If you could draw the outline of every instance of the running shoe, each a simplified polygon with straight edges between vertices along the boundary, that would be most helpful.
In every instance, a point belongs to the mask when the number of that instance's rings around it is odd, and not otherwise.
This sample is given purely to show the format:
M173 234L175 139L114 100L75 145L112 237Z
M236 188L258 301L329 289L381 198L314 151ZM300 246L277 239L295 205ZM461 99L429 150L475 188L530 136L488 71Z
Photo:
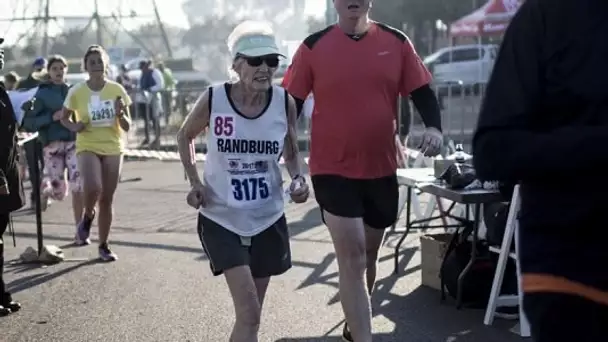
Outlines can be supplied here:
M79 246L88 245L91 243L89 237L92 224L95 217L95 211L91 217L89 217L85 214L83 218L79 224L78 224L76 233L75 238L75 244Z
M344 326L342 336L343 341L348 342L352 342L354 341L348 328L347 323L345 323Z
M107 262L116 261L117 259L117 255L110 250L107 244L103 244L99 246L99 255L102 260Z

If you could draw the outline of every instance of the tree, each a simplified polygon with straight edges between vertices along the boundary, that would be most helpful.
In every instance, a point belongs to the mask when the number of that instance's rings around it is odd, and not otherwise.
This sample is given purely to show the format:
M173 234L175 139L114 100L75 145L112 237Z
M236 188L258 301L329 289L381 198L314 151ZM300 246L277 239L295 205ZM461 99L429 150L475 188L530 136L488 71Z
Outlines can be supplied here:
M318 18L310 16L306 19L306 23L308 27L308 32L311 34L319 31L325 28L327 25L324 19L325 18Z
M435 37L435 21L440 20L448 24L474 10L470 0L395 0L391 1L381 1L375 2L372 11L372 17L400 29L404 23L415 32L413 39L416 46L420 49L426 50L434 48L432 42L428 42L424 38L430 36L428 30L432 30L431 35Z
M229 53L226 41L227 37L236 25L236 21L232 18L228 17L212 17L207 19L202 23L197 24L191 27L182 37L182 44L190 48L192 55L197 56L205 56L202 65L203 71L206 71L211 79L221 79L227 77L228 53Z

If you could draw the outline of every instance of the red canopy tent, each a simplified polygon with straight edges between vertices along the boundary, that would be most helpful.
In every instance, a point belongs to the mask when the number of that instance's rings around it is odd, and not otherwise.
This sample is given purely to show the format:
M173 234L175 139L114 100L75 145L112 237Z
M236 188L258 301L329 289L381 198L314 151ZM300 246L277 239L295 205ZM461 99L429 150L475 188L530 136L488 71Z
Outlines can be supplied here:
M477 10L461 18L450 25L450 35L453 37L465 37L491 35L498 35L504 33L510 21L517 11L523 0L490 0L483 6Z

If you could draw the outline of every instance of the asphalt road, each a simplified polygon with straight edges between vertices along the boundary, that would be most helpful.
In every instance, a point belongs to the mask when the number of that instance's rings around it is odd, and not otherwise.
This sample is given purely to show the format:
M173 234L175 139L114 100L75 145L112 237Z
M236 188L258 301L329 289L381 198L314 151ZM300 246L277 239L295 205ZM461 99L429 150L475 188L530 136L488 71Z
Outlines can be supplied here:
M211 276L208 262L200 246L195 230L196 213L187 207L184 200L186 188L180 166L176 163L149 161L126 163L123 178L142 177L141 182L125 182L120 185L116 196L114 224L110 242L120 259L112 264L98 263L95 245L76 248L70 246L74 229L68 202L54 203L44 214L45 243L64 246L68 260L58 265L43 267L20 264L13 262L27 246L35 246L35 228L33 215L26 211L16 214L14 220L17 233L17 248L13 248L7 235L6 278L9 288L24 307L19 313L0 319L0 342L91 342L95 341L138 342L164 341L171 342L214 342L227 341L233 318L232 304L223 278ZM291 230L294 267L287 274L272 279L263 313L260 341L338 341L343 319L339 302L335 256L327 230L322 224L316 203L312 199L303 205L287 204L286 211ZM375 341L416 342L513 342L521 339L508 331L514 323L497 321L493 327L483 327L481 310L456 310L452 302L439 304L439 293L420 285L419 234L410 234L401 252L400 276L392 275L392 249L398 236L390 235L381 251L378 275L379 281L373 299Z

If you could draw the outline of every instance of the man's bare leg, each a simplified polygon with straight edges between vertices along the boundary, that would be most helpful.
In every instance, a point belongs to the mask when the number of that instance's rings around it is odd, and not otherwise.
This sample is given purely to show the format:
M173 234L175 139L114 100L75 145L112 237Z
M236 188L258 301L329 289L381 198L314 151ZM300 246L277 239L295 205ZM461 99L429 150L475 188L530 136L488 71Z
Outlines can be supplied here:
M373 291L376 279L376 275L378 255L379 249L382 244L384 237L385 229L376 229L365 225L366 253L366 277L368 293L371 295Z
M324 210L323 214L332 238L339 266L339 287L341 302L347 322L354 340L358 342L372 342L371 323L371 313L369 296L366 288L364 275L366 264L365 230L362 218L348 218L336 216Z
M230 338L230 342L258 342L257 336L260 324L261 308L260 301L258 298L258 291L251 273L249 266L240 266L227 270L224 273L234 304L236 320Z

